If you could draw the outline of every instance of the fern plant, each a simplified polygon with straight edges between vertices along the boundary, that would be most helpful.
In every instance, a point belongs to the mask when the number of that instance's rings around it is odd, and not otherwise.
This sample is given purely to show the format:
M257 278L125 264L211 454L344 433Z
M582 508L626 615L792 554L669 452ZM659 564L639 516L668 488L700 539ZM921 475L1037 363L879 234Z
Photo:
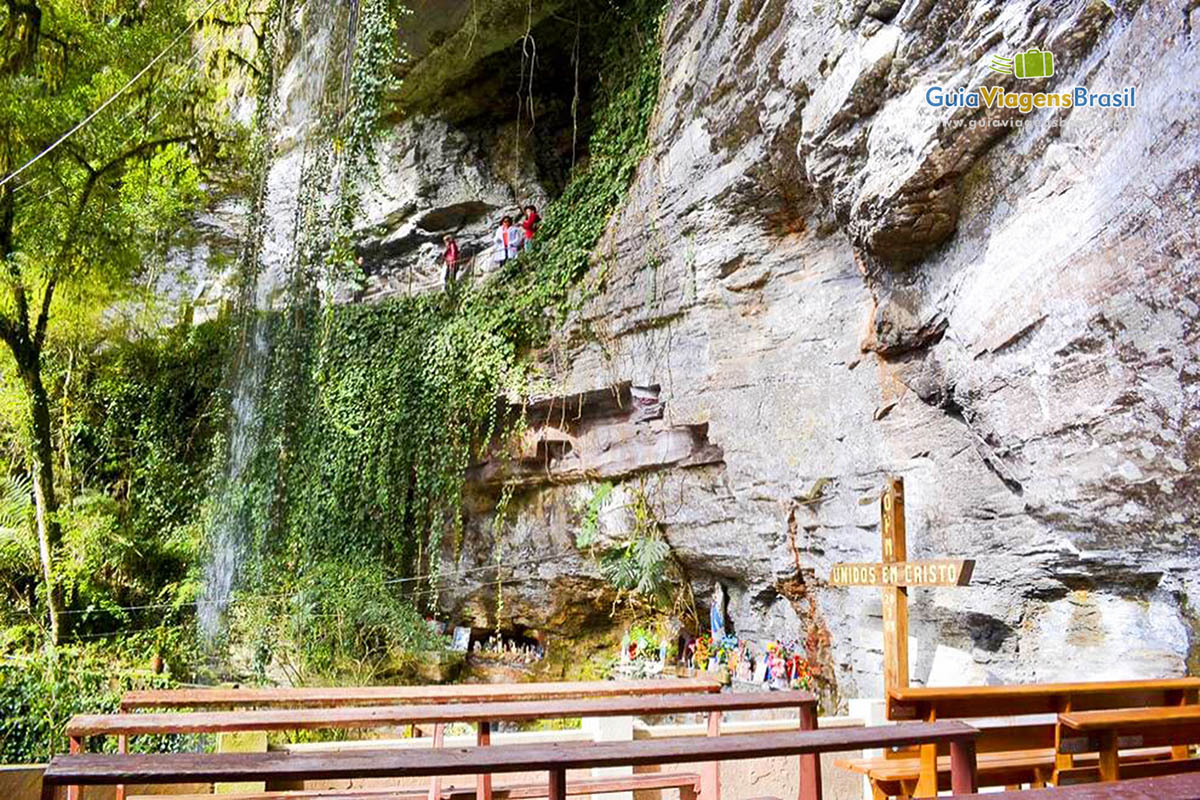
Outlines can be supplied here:
M29 516L31 509L32 485L29 476L24 474L14 475L8 474L0 484L0 536L5 539L18 538L29 532Z
M577 547L588 552L596 562L602 576L617 592L617 602L662 611L669 610L680 615L694 617L694 606L689 585L664 533L663 526L654 509L643 481L621 487L628 501L620 508L628 512L629 528L623 535L611 542L599 543L600 515L615 490L613 484L606 482L599 485L588 500L579 506L580 524L576 539Z

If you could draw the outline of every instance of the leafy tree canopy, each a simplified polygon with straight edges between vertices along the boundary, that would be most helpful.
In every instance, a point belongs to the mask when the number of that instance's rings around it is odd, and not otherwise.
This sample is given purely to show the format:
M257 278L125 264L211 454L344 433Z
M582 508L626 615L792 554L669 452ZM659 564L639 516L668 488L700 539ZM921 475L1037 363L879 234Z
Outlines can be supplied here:
M205 171L235 139L211 69L221 49L203 40L204 14L215 11L215 2L202 9L185 0L123 2L119 0L6 0L0 8L0 246L0 267L6 283L0 290L0 337L11 353L27 407L28 458L37 508L38 535L53 638L58 639L60 601L51 565L61 538L54 475L54 452L48 394L42 377L43 353L52 312L79 319L81 308L106 307L145 270L146 255L164 247L186 213L200 202Z

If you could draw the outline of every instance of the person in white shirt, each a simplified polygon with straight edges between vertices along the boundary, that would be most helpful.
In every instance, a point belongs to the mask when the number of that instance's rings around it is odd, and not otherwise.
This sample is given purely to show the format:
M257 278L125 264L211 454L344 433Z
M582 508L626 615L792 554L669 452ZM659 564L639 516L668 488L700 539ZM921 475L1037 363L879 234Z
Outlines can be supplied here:
M497 264L502 264L511 259L516 258L520 251L524 241L524 234L521 228L513 224L513 217L505 215L502 219L500 225L493 237L493 245L494 259Z

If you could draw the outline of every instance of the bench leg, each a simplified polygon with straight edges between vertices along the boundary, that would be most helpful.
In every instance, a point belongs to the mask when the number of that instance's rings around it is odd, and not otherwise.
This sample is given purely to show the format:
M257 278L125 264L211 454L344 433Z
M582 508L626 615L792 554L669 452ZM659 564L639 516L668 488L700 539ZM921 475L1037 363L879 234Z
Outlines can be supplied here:
M78 754L82 752L83 748L83 739L73 736L69 738L69 752L72 754ZM67 790L67 796L68 800L79 800L81 788L79 785L70 785Z
M441 776L431 778L428 800L439 800L441 793ZM433 748L438 749L442 748L444 743L444 723L436 723L434 729Z
M951 789L954 794L972 794L978 791L976 748L974 741L958 741L950 743L951 776Z
M566 774L564 770L551 770L549 775L548 800L566 800Z
M118 753L123 754L128 754L128 738L125 734L118 736ZM125 784L118 784L115 789L115 800L125 800Z
M937 768L937 745L920 745L920 773L913 796L923 798L936 797L938 793L937 786L938 781Z
M701 779L701 795L703 800L720 800L720 779L719 762L706 762L700 769ZM711 711L708 715L707 735L711 737L720 736L721 711Z
M1167 705L1186 706L1188 703L1188 693L1183 691L1169 692L1167 695ZM1186 759L1191 757L1191 746L1187 744L1171 746L1172 760L1179 760Z
M819 754L808 754L799 756L800 772L799 800L821 800L822 796L821 779L821 766ZM800 707L800 730L818 730L818 718L815 706L810 704Z
M486 774L477 775L476 800L492 800L492 775L488 773ZM490 746L490 722L481 720L478 724L477 735L477 746Z
M1099 761L1100 779L1104 782L1115 781L1119 779L1119 761L1117 745L1117 737L1115 731L1110 730L1099 733Z
M1060 722L1055 724L1055 766L1050 778L1051 785L1057 785L1059 771L1073 768L1075 763L1074 755L1062 752L1063 726ZM1058 713L1068 713L1072 708L1071 698L1068 696L1058 702Z

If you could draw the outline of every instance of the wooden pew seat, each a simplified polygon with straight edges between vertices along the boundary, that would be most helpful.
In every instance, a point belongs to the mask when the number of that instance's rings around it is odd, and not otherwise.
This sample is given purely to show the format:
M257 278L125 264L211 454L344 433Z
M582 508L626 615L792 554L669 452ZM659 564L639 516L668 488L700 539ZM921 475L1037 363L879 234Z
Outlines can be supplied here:
M815 696L802 691L640 696L618 696L584 699L574 698L524 701L480 702L298 709L87 715L75 715L64 729L70 739L81 740L95 736L131 736L254 731L364 729L403 725L496 722L527 722L539 720L590 717L635 716L809 708L815 709Z
M126 712L140 709L299 708L473 702L499 702L628 696L654 696L662 694L719 693L722 685L714 680L694 678L671 678L652 680L553 682L502 684L475 684L359 687L300 687L176 689L140 690L126 692L121 699L121 710Z
M571 718L708 714L709 736L718 736L722 713L793 709L799 712L799 727L809 730L817 726L816 699L811 693L799 691L736 693L712 693L696 691L687 694L621 695L587 698L568 697L537 700L383 705L326 708L319 707L122 714L76 715L66 726L72 752L83 752L88 737L117 736L123 752L130 737L150 735L327 729L349 730L424 724L434 725L433 748L442 748L445 726L456 722L476 725L479 745L490 744L491 726L497 722L519 722ZM717 787L720 769L715 762L703 768L706 786ZM496 796L484 777L481 798ZM436 776L430 789L430 797L438 796L441 781Z
M1055 752L1053 748L978 753L977 760L980 786L1045 785L1055 769ZM921 760L915 752L911 757L883 757L842 759L835 762L836 766L867 776L878 789L889 796L910 796L920 775ZM1123 757L1128 763L1162 762L1171 757L1171 749L1163 747L1142 749L1128 753ZM938 756L938 779L939 791L949 790L949 756ZM1080 758L1080 776L1075 782L1084 781L1097 770L1097 758ZM1137 773L1141 775L1160 773Z
M1108 709L1145 708L1164 710L1194 705L1200 697L1200 677L1166 679L1006 685L938 687L891 687L887 699L887 717L895 721L917 720L974 719L996 717L1013 719L1015 724L1006 731L1002 725L994 731L984 730L978 743L981 762L990 760L992 768L980 771L981 786L1007 786L1025 783L1056 782L1059 772L1077 767L1071 754L1058 747L1058 729L1055 724L1027 725L1017 721L1024 717ZM909 796L933 797L942 782L937 765L938 757L945 754L926 744L921 748L919 774ZM1041 771L1042 755L1024 752L1049 747L1056 753L1053 768L1048 776ZM983 754L1015 751L1019 756L1005 764ZM1023 780L1006 780L1009 768L1018 776L1024 770ZM1155 746L1148 738L1143 746ZM876 796L883 788L876 785Z
M1192 746L1200 742L1200 705L1186 705L1172 708L1134 708L1069 712L1060 714L1058 718L1062 732L1057 752L1074 756L1085 753L1096 755L1097 764L1081 765L1078 761L1070 768L1061 769L1058 776L1060 785L1097 781L1115 781L1121 778L1157 776L1200 771L1200 760L1192 758ZM1149 764L1129 764L1123 752L1129 748L1171 746L1174 756L1171 760Z
M976 790L975 728L960 722L950 721L916 725L802 730L720 736L600 742L584 742L413 750L350 750L314 753L80 754L54 756L43 775L42 800L55 800L58 786L184 783L255 780L275 781L342 780L538 772L548 772L547 797L556 800L567 796L566 774L571 771L607 767L720 762L726 760L800 756L801 797L820 800L820 773L817 755L828 752L899 747L928 743L950 746L954 791L964 793Z
M355 789L296 790L214 794L179 794L170 796L170 800L281 800L429 800L428 789L402 789L383 787L367 787ZM678 789L680 800L694 800L700 792L701 777L698 773L678 772L662 772L637 775L569 780L566 785L567 795L585 795L615 792ZM547 783L540 782L499 785L492 786L492 795L495 800L521 800L547 797ZM475 782L463 786L443 785L440 795L441 800L472 800L478 795ZM163 800L162 795L129 795L126 800Z

